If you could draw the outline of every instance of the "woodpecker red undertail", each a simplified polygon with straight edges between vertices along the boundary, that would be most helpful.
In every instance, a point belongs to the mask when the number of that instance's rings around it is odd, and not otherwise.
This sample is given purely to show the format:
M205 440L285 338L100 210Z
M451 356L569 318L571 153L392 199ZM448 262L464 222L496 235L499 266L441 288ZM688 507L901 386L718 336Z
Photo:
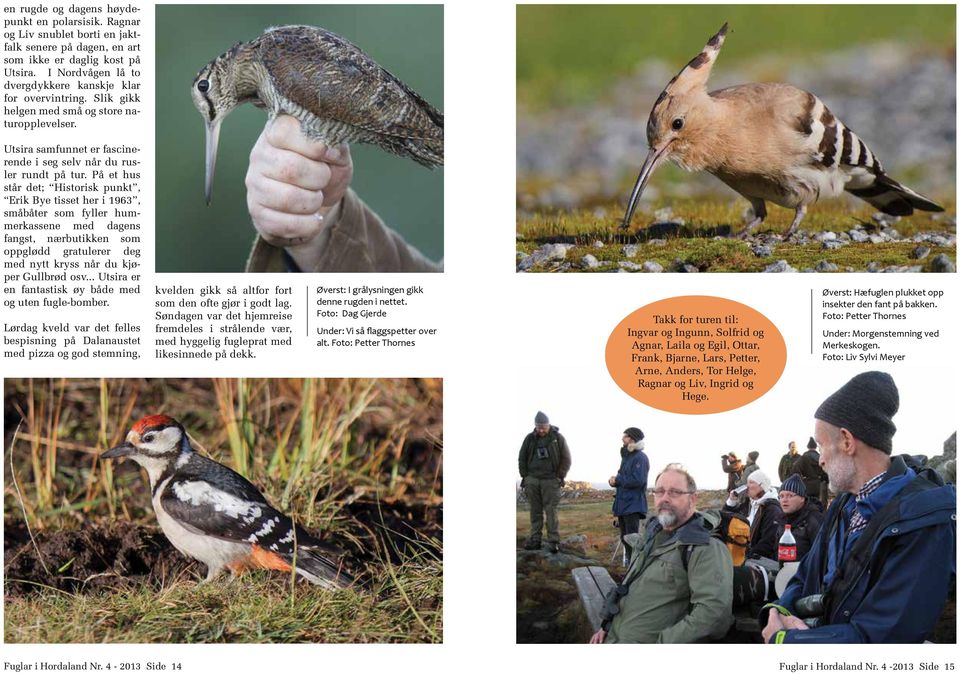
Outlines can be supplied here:
M347 588L354 580L331 558L332 550L283 514L272 507L254 485L233 470L200 455L194 450L182 425L173 418L163 415L150 415L135 423L123 443L101 454L104 459L128 457L147 470L152 492L152 504L163 533L180 552L205 564L208 570L205 582L213 580L226 568L235 576L250 568L265 568L289 572L294 569L298 575L327 589Z

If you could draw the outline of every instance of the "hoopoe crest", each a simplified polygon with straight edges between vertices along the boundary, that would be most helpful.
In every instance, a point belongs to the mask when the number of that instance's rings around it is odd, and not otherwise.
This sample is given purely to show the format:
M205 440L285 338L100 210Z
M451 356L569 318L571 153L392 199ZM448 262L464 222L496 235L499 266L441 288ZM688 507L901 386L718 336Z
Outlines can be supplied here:
M708 171L751 202L755 217L739 235L744 237L766 218L766 200L797 211L786 237L795 233L810 204L848 192L890 215L911 215L915 210L942 211L942 207L889 177L867 145L835 116L817 96L787 84L761 83L739 85L707 93L706 85L729 29L726 22L689 63L670 81L654 103L646 126L649 150L631 194L621 228L628 228L642 192L655 169L667 158L688 171Z

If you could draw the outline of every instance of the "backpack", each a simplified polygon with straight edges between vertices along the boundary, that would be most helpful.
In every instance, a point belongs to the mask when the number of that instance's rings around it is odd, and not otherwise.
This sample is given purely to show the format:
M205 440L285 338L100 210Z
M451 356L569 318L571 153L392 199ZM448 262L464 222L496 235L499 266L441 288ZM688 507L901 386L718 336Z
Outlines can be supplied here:
M702 513L705 522L712 526L711 536L723 542L730 552L734 566L739 566L744 563L747 545L750 539L750 527L748 519L744 516L737 513L726 511L709 510ZM683 568L688 571L689 562L693 546L687 545L682 552Z

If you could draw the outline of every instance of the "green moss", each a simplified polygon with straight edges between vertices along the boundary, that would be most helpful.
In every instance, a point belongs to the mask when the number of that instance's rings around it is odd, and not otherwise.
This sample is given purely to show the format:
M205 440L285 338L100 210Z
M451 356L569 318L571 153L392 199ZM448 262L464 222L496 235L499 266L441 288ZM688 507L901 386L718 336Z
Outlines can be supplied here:
M956 261L956 248L931 246L927 260L919 261L909 257L918 244L910 242L880 243L851 243L834 250L826 250L817 242L798 244L787 242L769 243L773 253L770 257L757 257L747 242L727 236L742 229L744 202L740 200L688 199L668 202L675 216L686 222L678 234L653 243L647 241L652 211L668 204L664 199L637 213L629 233L619 229L622 206L607 203L606 216L599 218L591 211L537 213L517 224L517 251L528 254L546 243L559 242L574 244L565 257L579 270L579 263L586 254L592 255L602 264L598 268L582 271L603 272L618 268L618 262L628 260L638 264L651 259L670 271L675 259L695 266L702 272L757 272L781 258L798 270L813 268L821 261L837 264L840 271L866 271L871 261L882 266L929 266L928 260L941 253ZM809 232L845 232L863 224L873 225L872 216L875 211L867 205L851 210L848 204L835 199L812 207L800 228ZM921 232L954 231L937 214L918 213L896 223L893 227L905 238ZM785 234L793 217L793 210L771 207L769 217L753 234ZM636 256L628 259L623 252L625 244L639 245ZM955 213L955 199L941 199L948 213ZM603 247L595 247L595 241L603 242Z

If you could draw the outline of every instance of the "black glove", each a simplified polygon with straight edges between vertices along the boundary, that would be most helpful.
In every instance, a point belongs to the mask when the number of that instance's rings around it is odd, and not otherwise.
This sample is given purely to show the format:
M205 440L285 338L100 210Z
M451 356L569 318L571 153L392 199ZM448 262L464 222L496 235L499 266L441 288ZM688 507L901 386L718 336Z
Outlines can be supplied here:
M522 478L521 480L520 487L523 488L525 487L525 478Z
M560 486L561 487L565 486L565 479L563 478L559 478L559 482Z

